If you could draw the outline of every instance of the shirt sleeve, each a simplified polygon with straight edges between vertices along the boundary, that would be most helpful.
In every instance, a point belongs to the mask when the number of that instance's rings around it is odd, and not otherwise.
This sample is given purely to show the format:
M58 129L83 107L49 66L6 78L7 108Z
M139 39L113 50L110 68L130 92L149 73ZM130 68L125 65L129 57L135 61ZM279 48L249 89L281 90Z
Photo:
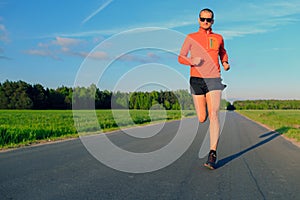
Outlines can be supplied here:
M188 36L187 36L181 48L180 54L179 54L178 58L178 62L185 65L191 65L191 58L189 57L187 57L190 51L191 47L191 42Z
M224 41L222 37L221 42L219 50L219 53L220 59L222 63L224 62L228 62L228 56L226 51L224 47Z

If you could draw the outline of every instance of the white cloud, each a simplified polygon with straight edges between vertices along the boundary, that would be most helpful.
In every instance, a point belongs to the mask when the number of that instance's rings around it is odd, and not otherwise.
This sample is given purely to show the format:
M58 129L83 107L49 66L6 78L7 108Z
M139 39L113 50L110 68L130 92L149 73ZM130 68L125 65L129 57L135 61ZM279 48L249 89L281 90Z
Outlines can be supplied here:
M25 54L39 56L45 57L49 57L56 60L63 60L59 57L53 52L49 50L39 49L32 49L24 51Z
M276 1L271 3L266 3L265 5L268 9L269 7L268 11L271 15L276 17L276 16L280 17L281 16L286 16L296 14L300 12L300 2L298 1L280 1L282 2L277 1L276 3Z
M265 33L271 31L276 27L280 25L284 26L288 24L297 23L299 20L290 16L300 13L300 2L288 2L282 1L273 3L265 2L255 3L241 2L229 12L227 10L216 13L216 18L217 28L221 29L225 34L226 32L228 38L240 37L251 34ZM197 17L199 16L189 15L181 16L177 15L170 20L142 23L137 23L128 25L121 27L119 26L108 29L95 30L84 32L65 34L59 34L66 37L82 37L98 35L111 35L135 28L148 27L160 27L174 29L193 25L194 26L198 26ZM218 28L223 26L227 28Z
M68 37L62 37L56 36L55 39L52 40L48 42L40 42L38 43L38 47L43 48L50 48L52 46L58 46L62 48L73 46L80 45L78 44L84 43L84 41L79 39L76 39Z
M47 56L51 55L52 54L48 51L42 50L36 50L33 49L24 51L26 53L32 55Z
M148 53L144 55L140 54L126 54L116 59L118 60L130 62L146 63L157 62L160 58L161 57L156 54L151 52L148 52Z
M229 12L219 13L221 17L217 23L226 28L222 28L217 32L223 33L227 40L236 37L241 37L247 35L264 33L272 31L286 25L291 24L296 24L300 20L292 16L300 13L300 1L291 2L279 1L270 3L261 1L259 4L246 2L244 3L240 3Z
M269 1L268 2L260 1L260 3L239 2L236 6L233 6L231 11L225 10L216 11L216 32L220 33L227 39L265 33L272 31L288 24L293 24L299 22L299 19L293 17L293 15L300 13L300 2L296 1L292 2L279 1L273 3ZM84 32L70 33L63 33L55 34L57 37L53 40L47 43L39 43L38 46L41 50L36 52L31 52L31 55L50 56L61 54L84 57L88 56L98 59L107 59L108 55L103 52L96 52L92 54L82 51L75 51L74 47L78 46L86 41L74 38L91 37L94 43L105 40L104 35L110 35L117 34L121 32L137 28L148 27L160 27L173 29L185 27L191 25L196 27L198 26L197 17L191 14L182 13L186 16L175 15L170 21L167 17L165 21L158 21L143 23L134 22L133 24L118 26L106 29L93 30ZM150 55L142 57L135 55L128 55L121 58L125 61L145 62L155 58ZM82 23L85 23L110 4L114 0L108 0L103 4L94 12L84 19ZM53 48L60 47L59 51L54 52ZM6 29L3 25L0 29L0 31ZM45 38L54 37L53 36L46 36Z
M76 46L84 42L83 41L83 40L76 39L63 37L56 37L55 39L50 41L51 42L44 42L46 43L41 42L36 46L39 48L35 49L26 50L23 52L29 55L41 56L48 57L52 58L56 60L62 60L60 56L63 54L67 54L70 55L72 51L71 47ZM59 47L59 49L56 48Z
M242 37L246 35L255 34L263 33L267 32L267 30L257 29L250 30L240 29L241 30L235 29L237 30L221 30L217 32L221 34L222 34L224 38L229 39L231 39L237 37Z
M66 47L70 46L77 45L82 42L81 41L81 40L70 38L56 37L56 38L53 42L52 40L52 44L61 46L62 47Z
M43 42L38 43L37 48L24 51L23 51L25 54L37 56L49 57L56 60L62 60L61 56L71 56L84 57L82 58L89 57L95 59L99 59L103 60L108 58L109 57L107 53L98 51L90 53L88 52L81 51L75 50L75 46L80 48L78 49L83 48L79 45L86 42L87 41L82 40L64 37L56 37L56 38L48 42L43 43ZM95 42L93 40L91 43Z
M68 52L72 55L79 56L85 58L87 57L100 60L106 60L110 57L109 56L106 52L98 51L94 51L96 52L90 52L92 53L86 52Z
M216 23L215 28L223 31L224 32L230 33L230 38L239 37L251 34L265 33L273 30L273 28L279 25L285 25L298 22L299 21L291 16L300 13L300 1L296 0L290 1L284 1L280 0L275 2L265 1L254 1L250 2L241 1L230 8L230 12L228 9L222 9L216 12ZM92 30L83 32L61 33L57 33L41 37L42 38L47 38L59 35L62 37L96 37L105 35L106 36L117 34L124 31L137 28L150 27L158 27L174 29L190 26L198 27L197 19L198 15L188 13L183 11L181 15L178 13L171 18L167 18L164 20L155 21L144 23L136 21L131 24L122 24L122 26L116 26L109 28L102 28L98 30ZM113 2L113 0L108 0L95 11L81 22L85 23ZM252 29L252 31L242 30L246 27L246 29Z

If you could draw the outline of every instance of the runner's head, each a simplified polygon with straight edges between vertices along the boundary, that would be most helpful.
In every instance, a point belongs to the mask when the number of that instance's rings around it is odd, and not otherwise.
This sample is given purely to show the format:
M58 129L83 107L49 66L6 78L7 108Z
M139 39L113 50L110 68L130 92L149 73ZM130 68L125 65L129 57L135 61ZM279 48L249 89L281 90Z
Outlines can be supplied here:
M214 15L213 11L207 8L203 9L202 9L199 14L199 18L198 21L200 25L200 27L206 30L210 29L212 25L214 22Z

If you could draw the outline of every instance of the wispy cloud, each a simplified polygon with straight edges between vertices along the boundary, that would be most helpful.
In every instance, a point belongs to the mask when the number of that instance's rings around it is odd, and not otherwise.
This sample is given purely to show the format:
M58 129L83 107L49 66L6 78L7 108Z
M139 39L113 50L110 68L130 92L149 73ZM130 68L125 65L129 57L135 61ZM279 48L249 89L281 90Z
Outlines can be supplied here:
M258 34L267 32L267 30L261 29L248 29L250 28L244 29L241 28L237 29L238 28L231 30L223 30L217 31L222 34L224 38L228 39L232 39L236 37L240 37L253 34Z
M282 1L278 1L273 3L267 2L260 2L259 4L246 2L240 2L238 6L235 6L231 12L220 10L216 15L216 23L215 27L217 31L225 34L226 39L231 39L237 37L242 37L247 35L264 33L272 31L279 26L282 26L299 22L299 19L293 17L293 15L300 13L300 2L296 1L290 2ZM161 27L165 28L176 29L191 26L198 27L197 16L184 13L186 15L176 15L171 19L149 22L146 23L142 22L136 22L129 24L105 29L93 30L84 32L70 33L59 33L59 35L67 37L88 37L98 35L111 35L120 33L120 32L132 29L146 27ZM112 0L99 7L107 6ZM96 11L100 12L100 8ZM97 12L93 13L97 15Z
M254 3L243 2L239 3L239 6L236 6L234 10L230 12L220 11L218 14L217 22L219 25L226 24L230 24L225 30L223 27L223 32L227 34L229 38L239 37L251 34L256 34L268 32L272 30L279 25L284 25L298 22L298 20L291 17L291 16L300 12L300 2L296 1L293 2L279 1L274 3L266 2L260 2L259 5ZM163 21L156 21L144 23L139 23L129 24L125 26L121 27L114 27L110 29L104 29L91 31L87 32L77 33L77 35L86 36L96 34L100 34L107 35L116 34L126 30L137 28L146 27L160 27L174 29L190 26L198 26L197 17L193 15L189 14L184 16L178 15L174 16L172 19Z
M148 53L144 55L132 54L127 54L122 56L116 59L119 60L129 62L147 63L153 62L157 62L160 58L161 57L156 54L152 52L148 52Z
M39 38L50 38L54 36L59 35L63 37L76 37L80 38L85 37L91 37L95 36L99 37L99 35L105 36L109 36L117 34L122 32L139 28L139 29L153 27L153 29L162 28L167 28L171 29L192 25L196 25L197 27L197 20L193 19L195 20L177 21L176 23L176 20L168 21L163 22L163 21L158 22L142 23L132 24L124 26L121 26L104 29L86 31L82 32L62 33L55 33L50 35L46 35ZM102 41L104 38L106 37L102 37Z
M23 51L23 53L35 56L48 57L53 58L51 59L62 61L64 56L74 56L84 58L88 57L91 58L101 60L105 60L109 58L108 54L105 52L101 51L89 52L80 50L76 50L75 47L79 47L79 49L82 49L82 45L80 44L84 44L88 42L83 40L78 39L62 37L56 37L56 38L48 42L41 43L43 42L38 43L36 48L31 49ZM94 41L90 42L93 43Z
M25 54L39 56L48 57L52 58L56 60L62 60L61 55L61 54L65 54L70 52L70 47L78 45L83 42L82 40L70 38L61 37L57 37L53 40L52 40L49 42L41 43L43 42L38 43L37 48L23 51Z
M48 57L49 57L55 60L63 60L53 51L42 49L31 49L29 50L22 51L26 54L31 55L37 56Z
M64 57L69 56L84 58L89 58L99 60L104 60L113 59L118 60L122 62L131 62L144 63L157 62L161 57L157 54L153 52L149 52L140 54L135 53L123 55L120 57L115 58L107 52L103 51L94 51L90 52L82 50L84 46L81 44L93 45L95 41L94 40L86 41L72 38L60 37L56 37L56 38L47 42L42 42L38 43L36 48L31 49L23 51L23 53L34 56L48 57L58 61L62 61Z
M109 55L105 52L101 51L95 51L90 53L88 52L82 52L84 51L78 52L74 52L70 51L69 54L71 55L78 56L84 58L88 58L86 57L99 60L105 60L109 59Z
M217 32L221 33L226 39L232 39L238 37L243 37L249 35L261 34L273 31L285 25L298 23L300 21L292 15L300 14L300 2L296 1L291 2L279 1L273 3L262 1L259 5L254 3L242 2L235 6L231 12L220 11L216 13L216 23L215 27ZM64 55L83 57L89 56L96 59L107 59L110 57L104 52L95 52L90 54L86 51L76 50L73 47L79 46L87 40L93 37L93 43L102 41L108 36L132 29L147 27L158 27L174 29L190 26L196 27L198 26L197 17L190 14L182 16L176 15L171 19L167 18L163 20L144 23L145 22L136 22L122 26L116 26L105 29L93 30L84 32L66 33L57 33L43 38L51 38L55 37L55 39L47 43L39 43L37 48L26 52L31 55L47 56L56 59ZM155 54L145 56L133 55L128 55L118 58L122 61L135 62L148 62L155 59L158 59ZM82 21L84 24L114 1L112 0L108 0L95 11ZM5 30L4 25L0 30ZM75 38L86 38L85 40ZM95 40L96 37L101 38Z
M248 35L264 33L270 32L275 30L285 25L298 23L300 19L298 19L293 16L300 13L300 2L298 1L291 2L281 1L276 2L261 2L258 4L245 2L243 3L241 2L235 9L230 12L219 13L221 17L218 22L222 27L219 32L223 34L226 39L231 39L237 37L242 37Z
M88 21L93 17L96 15L102 10L110 4L113 0L108 0L108 1L101 5L97 10L92 13L82 21L82 24L86 23Z
M4 24L0 24L0 42L9 42L8 33L8 32Z
M68 38L60 37L56 37L54 41L52 41L52 44L57 45L62 47L66 47L70 46L77 45L82 42L82 41L78 39Z

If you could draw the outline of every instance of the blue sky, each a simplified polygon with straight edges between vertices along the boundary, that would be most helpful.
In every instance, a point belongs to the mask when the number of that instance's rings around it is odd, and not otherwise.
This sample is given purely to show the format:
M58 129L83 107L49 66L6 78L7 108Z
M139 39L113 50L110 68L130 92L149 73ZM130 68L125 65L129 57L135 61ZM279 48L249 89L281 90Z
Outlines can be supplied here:
M223 91L227 99L300 99L299 58L300 34L300 2L296 0L284 1L285 0L225 1L208 0L202 1L190 0L186 1L172 0L160 1L156 0L148 1L124 0L92 0L88 1L30 0L26 1L10 0L0 0L0 82L22 80L32 84L39 83L45 87L56 88L63 85L73 87L88 55L100 69L102 63L109 63L109 67L101 75L94 73L99 79L98 88L113 90L117 89L126 90L144 89L151 86L135 80L146 80L158 89L167 89L188 88L182 78L188 79L189 73L189 67L178 64L176 54L179 50L186 34L197 31L198 27L197 17L200 9L207 7L215 11L215 23L213 27L214 32L222 34L225 40L225 46L228 52L231 66L231 70L227 72L222 71L223 82L229 86ZM138 48L138 43L135 51L128 52L111 62L112 49L118 50L135 42L127 31L137 30L133 35L142 30L149 30L148 26L168 31L173 37L165 37L161 42L168 43L173 52L168 52L164 49L154 48ZM162 39L150 33L142 36L152 39ZM119 39L118 48L115 42Z

